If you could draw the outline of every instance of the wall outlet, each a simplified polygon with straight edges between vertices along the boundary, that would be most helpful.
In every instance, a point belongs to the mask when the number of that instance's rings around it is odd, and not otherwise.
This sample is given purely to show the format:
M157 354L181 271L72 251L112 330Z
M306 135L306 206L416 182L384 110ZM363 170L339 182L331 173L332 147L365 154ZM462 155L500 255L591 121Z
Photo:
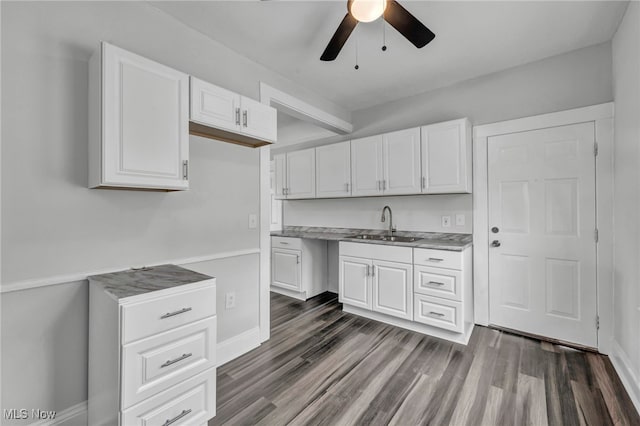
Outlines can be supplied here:
M249 214L248 219L248 225L249 229L253 229L257 228L257 215L255 214Z
M447 215L443 216L442 217L442 227L450 227L451 225L451 216Z
M465 224L465 215L463 214L456 214L455 216L456 226L464 226Z
M225 294L225 309L231 309L235 308L236 304L236 296L235 292L230 292Z

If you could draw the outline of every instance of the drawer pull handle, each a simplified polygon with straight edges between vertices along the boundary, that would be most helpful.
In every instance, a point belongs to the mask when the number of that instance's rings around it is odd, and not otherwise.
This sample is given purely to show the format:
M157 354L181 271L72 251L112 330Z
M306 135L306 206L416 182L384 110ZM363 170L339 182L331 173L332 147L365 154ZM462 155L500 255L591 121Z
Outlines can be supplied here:
M444 317L445 315L441 313L431 311L428 315L438 317Z
M179 414L173 418L171 419L166 420L164 424L163 422L163 426L168 426L176 422L182 418L186 416L192 412L191 408L186 410L184 410Z
M279 244L283 245L287 245L290 243L286 242L279 242Z
M433 285L442 286L445 284L441 282L430 281L429 280L428 285Z
M191 311L192 309L191 307L187 307L173 312L167 313L161 316L160 319L164 319L178 315Z
M160 368L168 367L169 366L188 358L192 356L192 353L186 353L175 359L166 361L165 363L160 366Z
M444 259L439 258L435 258L431 257L427 259L428 261L439 262L443 261Z

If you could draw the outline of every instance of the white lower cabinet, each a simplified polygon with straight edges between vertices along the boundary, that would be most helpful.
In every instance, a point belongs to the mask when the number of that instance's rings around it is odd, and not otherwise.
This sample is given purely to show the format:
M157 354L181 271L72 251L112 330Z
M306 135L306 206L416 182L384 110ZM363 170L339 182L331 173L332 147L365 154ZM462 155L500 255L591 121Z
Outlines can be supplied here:
M412 306L413 280L411 260L412 259L411 248L340 242L340 252L339 301L344 304L405 319L412 319ZM406 263L380 260L385 258L389 258L406 261Z
M471 247L458 251L451 251L361 243L341 242L339 246L339 300L344 306L345 311L456 342L466 344L473 328L472 255Z
M90 277L89 336L89 378L88 425L205 425L216 414L216 358L217 328L215 279L170 264L138 271L134 270Z
M326 274L327 264L327 246L326 241L284 237L272 237L271 266L271 290L278 293L304 300L315 296L327 290L327 278Z

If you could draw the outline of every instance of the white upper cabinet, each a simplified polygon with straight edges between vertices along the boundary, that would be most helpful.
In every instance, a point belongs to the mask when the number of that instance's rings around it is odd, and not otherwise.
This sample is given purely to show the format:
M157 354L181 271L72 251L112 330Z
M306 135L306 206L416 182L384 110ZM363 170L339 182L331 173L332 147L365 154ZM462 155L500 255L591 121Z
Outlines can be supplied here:
M381 135L351 140L351 162L352 196L361 196L382 195L383 192L382 185L384 177L383 164L383 136Z
M189 145L189 84L188 75L109 44L103 42L99 51L94 54L90 61L89 94L89 188L110 187L167 190L188 190Z
M316 148L315 156L316 166L316 198L339 197L351 196L351 173L350 144L348 141L340 143L328 145Z
M422 127L422 168L423 178L422 193L468 193L472 192L471 175L472 154L471 135L471 124L466 118Z
M383 134L383 140L384 175L383 182L383 193L386 195L409 194L419 193L421 188L420 141L420 128L414 128Z
M286 199L305 198L315 198L315 180L316 176L315 167L315 148L302 150L291 152L286 154L286 166L287 184L285 190Z
M275 142L277 138L277 112L274 108L191 76L190 130L192 134L239 144L247 146L256 147Z
M286 164L286 154L280 154L278 155L274 155L274 180L275 180L273 189L276 199L285 198L286 192L287 181Z
M199 123L235 132L242 130L240 125L241 121L240 95L220 87L216 86L193 77L190 78L191 91L190 120Z

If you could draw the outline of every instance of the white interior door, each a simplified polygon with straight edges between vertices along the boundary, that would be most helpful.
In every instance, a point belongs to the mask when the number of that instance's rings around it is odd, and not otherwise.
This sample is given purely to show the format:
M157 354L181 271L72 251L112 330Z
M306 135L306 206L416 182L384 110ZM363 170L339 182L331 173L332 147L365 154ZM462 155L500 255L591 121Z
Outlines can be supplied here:
M382 195L382 190L383 173L382 158L383 154L382 145L382 135L377 135L351 141L351 162L352 196Z
M272 251L272 285L296 291L301 291L301 251L297 250L279 249L274 248Z
M489 268L490 322L496 325L591 347L597 347L596 308L596 251L594 127L593 123L578 124L492 137L488 138L488 174L490 241Z

